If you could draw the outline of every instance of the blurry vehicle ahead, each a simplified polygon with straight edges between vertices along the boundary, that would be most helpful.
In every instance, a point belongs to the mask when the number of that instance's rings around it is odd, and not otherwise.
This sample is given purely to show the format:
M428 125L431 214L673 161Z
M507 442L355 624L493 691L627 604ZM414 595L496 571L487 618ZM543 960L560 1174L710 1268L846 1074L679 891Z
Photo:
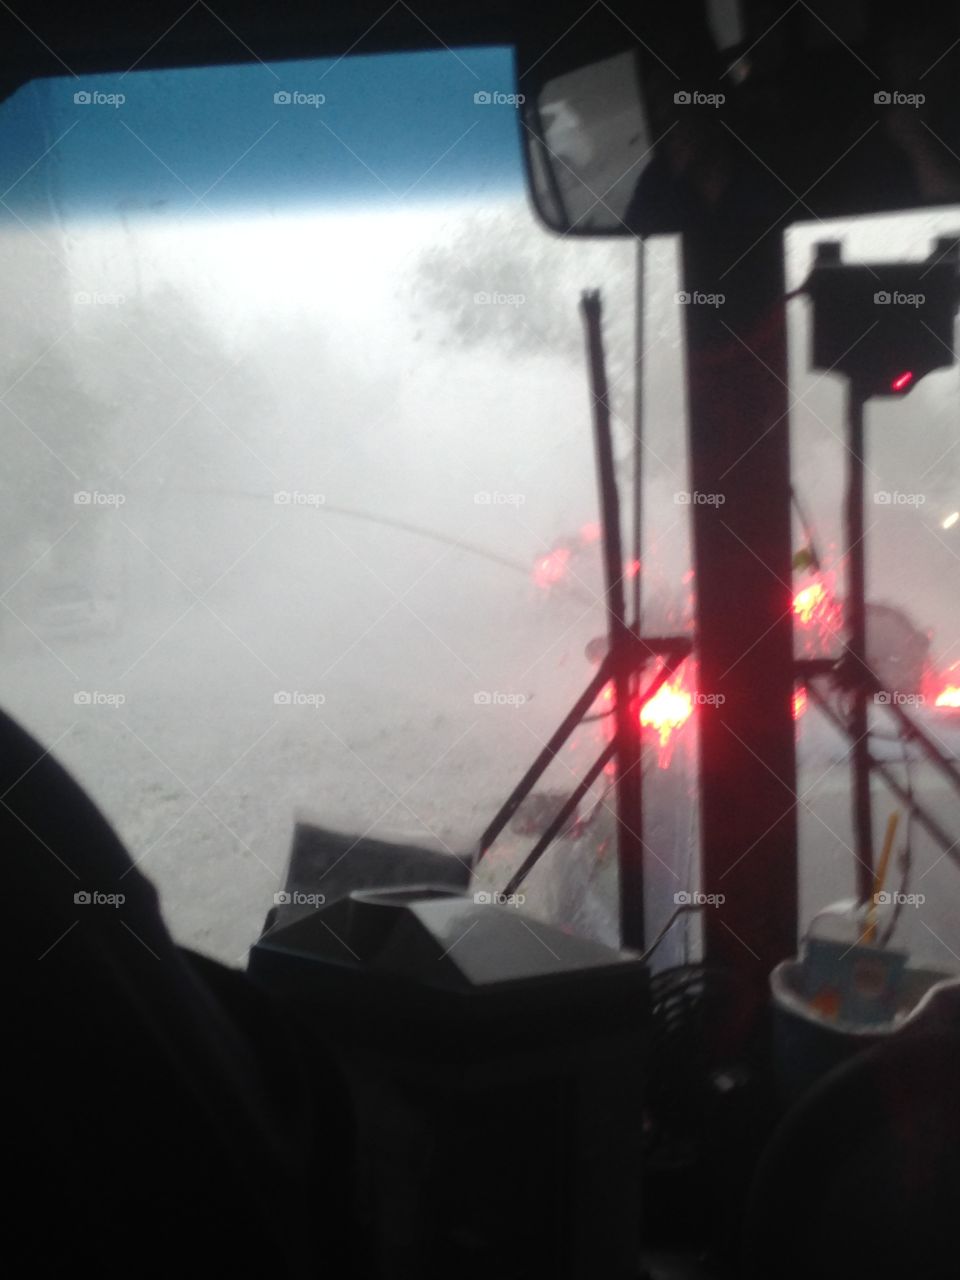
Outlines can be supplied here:
M49 638L82 638L117 634L119 627L119 611L117 599L112 593L97 595L81 584L73 582L49 586L43 590L37 603L36 628L40 635Z

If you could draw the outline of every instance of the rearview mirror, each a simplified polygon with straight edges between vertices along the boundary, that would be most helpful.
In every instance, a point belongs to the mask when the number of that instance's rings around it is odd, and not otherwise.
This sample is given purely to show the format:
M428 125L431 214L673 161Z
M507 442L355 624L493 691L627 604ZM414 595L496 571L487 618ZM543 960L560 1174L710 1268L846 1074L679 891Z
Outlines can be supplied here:
M562 234L643 235L680 232L730 220L769 229L792 222L960 202L960 18L955 8L918 0L909 7L844 0L797 5L785 0L758 0L743 4L716 2L681 6L598 5L548 47L520 47L519 62L523 134L533 201L544 223Z

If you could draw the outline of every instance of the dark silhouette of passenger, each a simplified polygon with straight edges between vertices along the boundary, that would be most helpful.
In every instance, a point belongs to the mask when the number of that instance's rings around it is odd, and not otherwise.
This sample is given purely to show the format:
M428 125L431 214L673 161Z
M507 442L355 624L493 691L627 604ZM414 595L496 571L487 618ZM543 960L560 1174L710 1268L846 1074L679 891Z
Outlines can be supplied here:
M349 1276L362 1273L352 1219L353 1120L346 1086L320 1038L243 974L174 946L162 920L155 889L135 866L102 815L48 751L0 713L0 835L4 856L2 928L5 1050L5 1126L4 1256L8 1273L172 1278L177 1275Z

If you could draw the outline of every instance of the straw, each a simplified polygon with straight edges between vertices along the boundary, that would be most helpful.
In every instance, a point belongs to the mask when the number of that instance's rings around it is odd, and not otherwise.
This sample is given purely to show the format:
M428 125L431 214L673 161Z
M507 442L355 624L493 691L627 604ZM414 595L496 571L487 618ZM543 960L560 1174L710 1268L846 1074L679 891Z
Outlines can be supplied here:
M873 942L876 932L876 914L877 898L882 890L889 864L900 815L899 810L894 810L888 819L885 836L880 858L874 880L873 891L867 909L867 926L863 941L869 944Z

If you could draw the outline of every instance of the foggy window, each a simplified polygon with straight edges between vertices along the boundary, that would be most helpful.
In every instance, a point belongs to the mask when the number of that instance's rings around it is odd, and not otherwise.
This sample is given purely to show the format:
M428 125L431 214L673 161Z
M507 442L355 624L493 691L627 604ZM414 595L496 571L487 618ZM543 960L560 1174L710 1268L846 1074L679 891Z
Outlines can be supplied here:
M950 759L960 751L960 514L960 434L958 430L958 372L956 366L930 374L905 398L868 401L866 413L866 514L868 649L875 671ZM809 371L809 304L800 298L790 304L793 481L798 504L794 522L795 549L802 553L793 584L797 653L808 656L839 654L842 643L844 577L843 506L846 480L845 447L846 380ZM830 903L856 896L848 744L813 705L799 705L798 716L802 926ZM879 853L890 813L901 810L896 856L885 889L924 899L902 911L895 942L910 949L919 963L946 970L960 968L960 938L955 907L960 869L919 823L908 823L905 807L875 778L873 784L875 845ZM958 210L802 226L787 237L788 288L798 288L809 270L817 242L842 240L844 262L926 259L938 237L958 234ZM896 723L880 704L871 709L871 752L919 799L942 829L955 832L957 798L949 785L913 746L908 752L898 737ZM812 543L820 568L807 562ZM912 856L905 867L900 856L907 845Z
M279 884L298 814L351 833L396 836L460 855L468 850L594 670L588 651L604 625L590 410L577 305L583 287L603 289L620 456L629 475L635 251L629 243L569 243L541 231L526 208L508 52L487 49L42 81L24 87L0 108L0 261L4 277L0 693L4 706L75 772L158 889L176 939L235 964L255 938ZM606 782L585 803L578 878L542 880L529 905L610 938L617 916L612 817L603 804ZM568 793L604 738L599 721L575 739L545 790ZM489 865L493 881L513 864L552 801L547 794L526 810ZM592 880L596 848L607 858Z

